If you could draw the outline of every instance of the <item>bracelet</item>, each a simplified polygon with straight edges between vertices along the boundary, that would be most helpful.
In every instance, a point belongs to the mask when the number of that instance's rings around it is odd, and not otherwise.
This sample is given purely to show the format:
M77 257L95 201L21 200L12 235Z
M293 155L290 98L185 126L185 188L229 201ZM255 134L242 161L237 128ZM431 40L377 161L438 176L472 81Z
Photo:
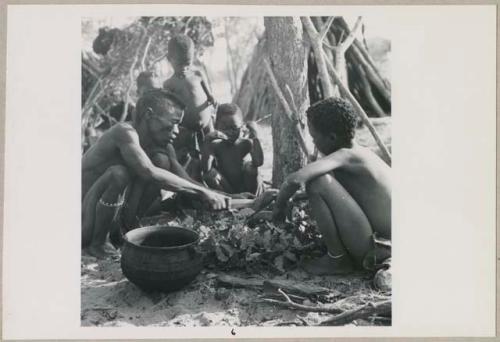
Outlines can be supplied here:
M329 257L331 257L333 259L338 259L346 255L344 253L336 256L331 254L329 251L327 253Z
M99 199L99 203L107 207L119 207L123 205L124 204L124 200L120 201L122 202L112 203L107 203L102 200L102 199L103 198Z

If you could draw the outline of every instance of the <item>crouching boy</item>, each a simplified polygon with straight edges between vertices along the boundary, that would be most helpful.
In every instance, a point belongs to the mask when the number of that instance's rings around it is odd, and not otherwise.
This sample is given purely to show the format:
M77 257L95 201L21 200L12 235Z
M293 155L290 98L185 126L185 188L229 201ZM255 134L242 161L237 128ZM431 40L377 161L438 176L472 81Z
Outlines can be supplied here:
M250 193L254 195L259 195L262 191L263 185L257 169L263 164L263 153L258 136L256 124L253 122L248 122L246 126L248 130L248 136L245 136L241 133L244 126L242 114L238 106L227 103L219 106L218 108L215 125L216 131L208 136L202 150L202 164L203 178L205 182L210 188L222 191L229 194L244 193ZM245 160L246 156L250 156L250 160Z
M356 266L366 266L376 260L380 262L390 256L390 249L381 247L378 238L391 240L391 192L390 167L371 151L355 144L354 139L357 118L351 103L339 98L327 98L310 107L307 111L309 130L316 148L325 156L288 176L282 185L277 197L273 215L276 220L283 219L287 200L304 184L306 188L313 217L328 249L328 253L321 258L304 263L304 269L315 274L338 274L351 272Z

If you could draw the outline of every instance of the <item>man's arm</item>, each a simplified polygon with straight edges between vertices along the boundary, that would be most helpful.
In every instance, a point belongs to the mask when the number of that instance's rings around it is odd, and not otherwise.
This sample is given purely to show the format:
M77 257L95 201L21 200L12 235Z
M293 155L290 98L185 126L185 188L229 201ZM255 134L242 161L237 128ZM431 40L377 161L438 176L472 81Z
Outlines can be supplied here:
M162 189L177 192L182 192L201 195L216 209L224 208L227 206L226 199L228 197L216 193L182 178L170 172L155 166L141 147L139 143L139 138L137 134L132 128L128 129L121 127L116 127L120 129L114 131L119 150L126 164L136 175L145 180L156 182Z

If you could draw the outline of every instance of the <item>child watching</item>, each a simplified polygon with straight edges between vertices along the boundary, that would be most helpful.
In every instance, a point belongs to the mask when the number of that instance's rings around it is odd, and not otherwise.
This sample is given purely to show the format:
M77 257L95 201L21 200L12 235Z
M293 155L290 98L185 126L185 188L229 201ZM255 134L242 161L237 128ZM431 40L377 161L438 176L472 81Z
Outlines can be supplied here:
M321 258L304 263L304 268L314 274L339 274L351 272L356 265L367 265L368 259L376 257L378 262L390 257L390 250L378 247L388 245L378 243L374 236L391 239L391 192L390 167L368 149L355 144L354 139L357 118L351 103L339 98L328 98L313 105L307 111L309 130L316 148L325 156L288 176L282 185L277 197L273 215L276 220L284 220L284 212L288 200L301 186L305 184L310 203L312 213L329 252Z
M202 162L203 179L209 187L231 194L247 192L258 196L262 191L262 184L259 174L258 169L263 163L263 153L257 132L257 128L255 122L249 122L245 125L248 129L248 137L244 137L242 133L243 123L243 117L241 111L237 105L227 103L219 106L218 108L215 126L216 131L207 138L202 150ZM250 155L251 160L245 160L246 155Z
M174 75L165 81L163 88L173 93L182 101L185 106L185 114L182 122L181 122L179 135L174 145L180 162L187 165L188 172L193 179L200 181L201 177L199 161L200 157L200 150L205 135L213 131L213 99L206 94L203 88L206 84L200 72L193 69L194 49L194 44L190 37L186 35L176 35L169 40L167 58L174 70Z

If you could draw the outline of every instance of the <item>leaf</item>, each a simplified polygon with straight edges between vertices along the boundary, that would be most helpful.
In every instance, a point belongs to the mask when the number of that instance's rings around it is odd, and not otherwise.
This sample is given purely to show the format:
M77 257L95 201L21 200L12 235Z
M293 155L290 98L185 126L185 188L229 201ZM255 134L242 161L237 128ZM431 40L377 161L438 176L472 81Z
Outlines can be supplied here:
M252 261L260 257L261 255L261 253L255 252L257 253L253 253L247 256L246 259L248 261Z
M297 258L295 254L289 251L285 251L283 255L289 260L293 262L297 262Z
M221 241L220 246L225 251L228 258L231 258L236 252L236 250L231 246L226 243L222 242Z
M299 241L297 237L294 237L293 242L294 247L299 248L303 247L302 246L301 242Z
M282 272L285 272L284 267L284 258L282 254L274 259L274 264L277 269Z
M229 259L223 252L220 246L216 245L215 248L215 252L218 260L222 262L227 262Z
M270 230L268 230L264 233L263 238L263 247L264 247L266 251L270 251L271 249L272 235Z

